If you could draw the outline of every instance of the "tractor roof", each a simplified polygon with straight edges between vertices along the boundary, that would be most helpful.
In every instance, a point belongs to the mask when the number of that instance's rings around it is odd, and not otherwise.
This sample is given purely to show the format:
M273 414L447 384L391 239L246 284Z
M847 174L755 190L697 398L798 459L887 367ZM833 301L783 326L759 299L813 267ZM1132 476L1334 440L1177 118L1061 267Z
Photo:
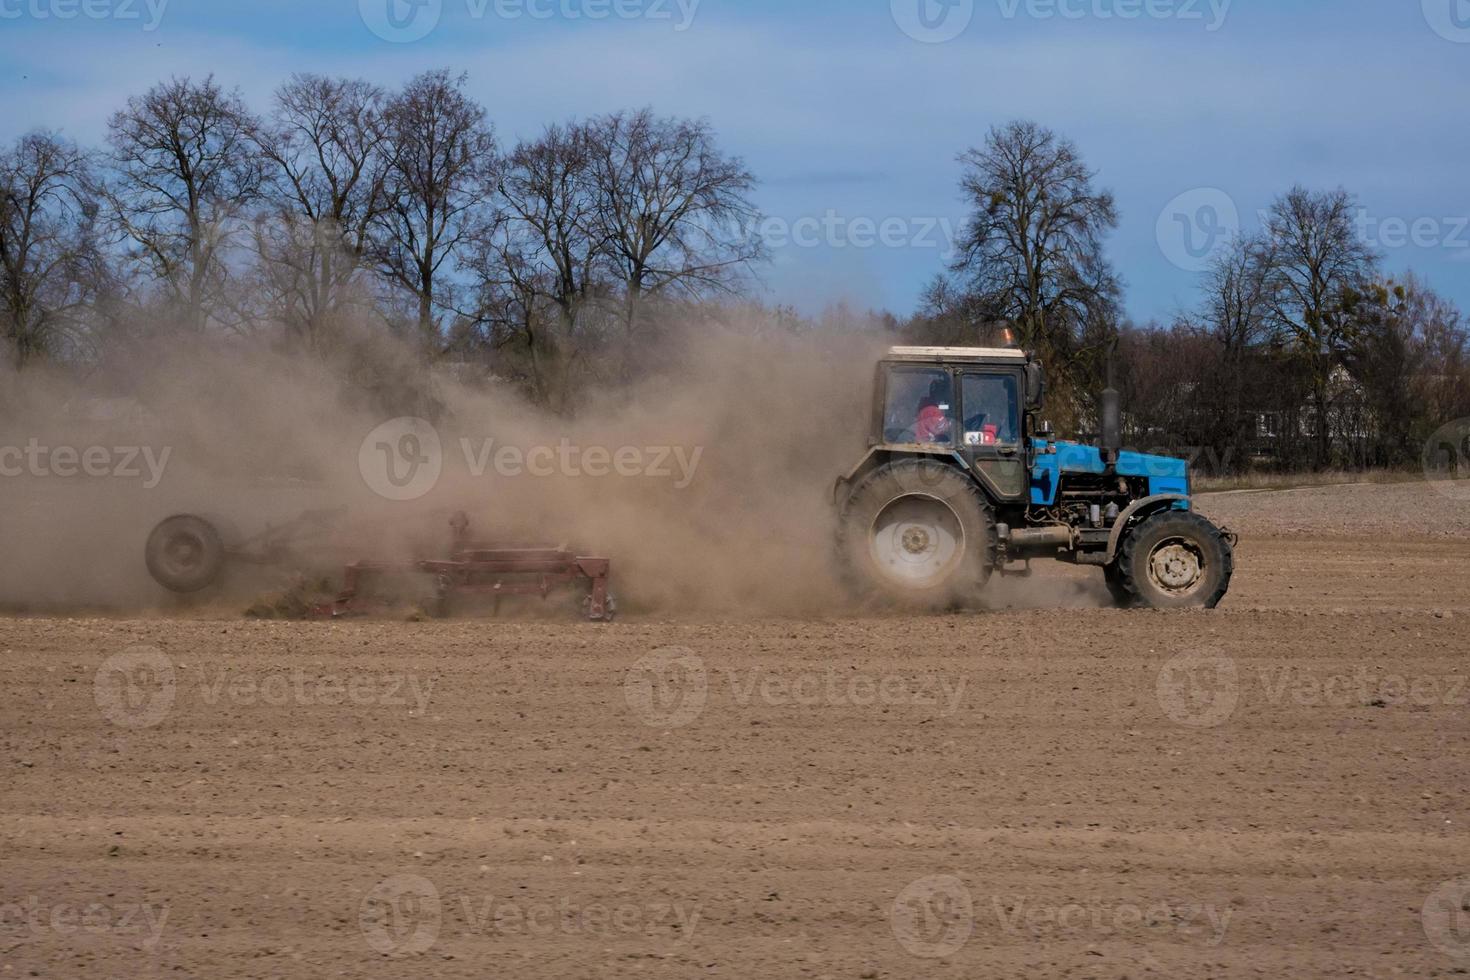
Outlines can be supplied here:
M1000 361L1023 363L1028 360L1028 355L1023 351L1011 348L910 347L892 347L889 352L889 360L896 360L933 363L961 361L985 362Z

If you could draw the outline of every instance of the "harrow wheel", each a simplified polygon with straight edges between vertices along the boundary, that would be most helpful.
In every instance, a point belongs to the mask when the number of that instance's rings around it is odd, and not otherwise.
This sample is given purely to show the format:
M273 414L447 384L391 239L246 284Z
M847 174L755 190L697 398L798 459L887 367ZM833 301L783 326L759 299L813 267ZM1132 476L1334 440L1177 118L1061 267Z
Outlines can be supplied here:
M208 521L197 515L174 515L159 523L150 534L145 547L145 560L149 573L159 584L172 591L185 594L199 591L214 583L225 565L226 553L219 531Z
M581 605L583 615L588 621L593 622L611 623L615 620L617 613L617 604L614 596L608 594L605 600L602 615L594 615L592 611L592 599L590 595L583 597Z

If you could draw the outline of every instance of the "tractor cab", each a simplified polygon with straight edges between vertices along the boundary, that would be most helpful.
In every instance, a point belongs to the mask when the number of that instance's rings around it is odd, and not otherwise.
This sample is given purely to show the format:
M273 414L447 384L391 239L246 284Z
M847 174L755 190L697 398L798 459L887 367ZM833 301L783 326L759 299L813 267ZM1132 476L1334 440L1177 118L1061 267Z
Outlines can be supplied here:
M1028 489L1027 460L1028 412L1039 409L1042 395L1041 368L1022 351L1000 348L899 348L894 348L879 366L877 381L879 417L871 445L887 447L889 451L947 452L963 463L996 499L1020 501Z
M1231 572L1233 536L1191 512L1189 474L1184 460L1123 451L1118 399L1111 387L1102 394L1101 446L1052 440L1050 427L1039 419L1045 390L1042 366L1029 353L1011 348L893 347L877 366L868 454L836 484L836 499L841 509L840 544L859 588L925 604L952 604L985 583L992 571L1011 572L1014 564L1047 557L1103 568L1108 589L1120 605L1213 606L1224 596Z

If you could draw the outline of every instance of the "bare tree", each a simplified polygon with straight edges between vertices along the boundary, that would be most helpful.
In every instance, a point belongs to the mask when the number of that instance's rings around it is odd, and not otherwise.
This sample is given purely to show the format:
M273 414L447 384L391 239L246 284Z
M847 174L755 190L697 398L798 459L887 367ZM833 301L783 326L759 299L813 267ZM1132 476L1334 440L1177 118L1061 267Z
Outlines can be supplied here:
M1152 452L1178 453L1204 446L1214 446L1209 432L1213 419L1203 390L1212 369L1216 368L1219 352L1207 335L1176 323L1171 329L1155 324L1121 326L1119 337L1120 375L1117 380L1124 395L1126 432L1130 443ZM1221 456L1205 460L1218 464Z
M1436 429L1449 420L1470 416L1470 326L1456 305L1419 280L1410 277L1406 314L1416 322L1426 361L1422 422L1426 431Z
M225 317L230 302L225 290L230 270L227 259L232 237L259 193L262 171L260 159L249 136L258 126L237 93L223 91L210 76L198 84L187 78L175 78L128 100L126 107L110 118L108 139L115 176L105 185L111 216L127 245L130 258L158 285L184 324L198 331L212 320Z
M368 247L368 231L384 207L387 166L383 120L384 92L366 81L298 73L276 91L273 114L255 136L267 166L268 219L257 224L256 245L262 260L262 278L279 318L308 343L320 343L331 320L358 298L358 274Z
M388 160L385 206L373 221L373 253L378 269L387 280L416 297L417 325L422 342L432 348L441 344L439 311L452 306L452 283L445 268L476 231L476 216L481 214L486 186L495 166L496 145L485 111L463 92L465 76L438 69L418 75L388 101L384 115L385 148Z
M1084 337L1101 333L1103 341L1113 331L1119 284L1103 254L1103 237L1119 221L1111 193L1093 187L1094 174L1084 164L1074 144L1051 131L1030 121L1017 121L989 131L983 147L968 150L958 158L964 169L961 185L971 210L953 271L962 276L967 290L981 299L981 306L1010 322L1026 347L1041 351L1061 374L1069 373Z
M1215 258L1204 279L1204 307L1202 313L1205 329L1217 344L1221 370L1201 392L1203 399L1214 407L1211 443L1222 453L1241 451L1249 441L1256 422L1253 411L1256 406L1247 403L1251 369L1257 348L1270 332L1272 250L1268 240L1241 236Z
M959 279L949 273L939 273L932 278L920 296L919 310L903 330L904 336L916 344L944 346L1003 346L1009 327L1003 312L989 305L988 298L969 291Z
M1343 353L1344 365L1358 383L1369 435L1365 465L1398 466L1418 461L1427 438L1447 421L1470 414L1470 373L1467 369L1470 340L1458 309L1411 271L1400 279L1374 283L1355 311L1356 326L1350 343Z
M617 112L592 121L587 127L592 179L597 189L596 230L625 295L627 329L633 333L640 301L673 292L690 299L727 288L735 277L764 255L762 243L752 232L760 214L748 197L756 181L740 159L722 154L708 121L657 117L647 108L631 113Z
M1331 455L1332 376L1344 350L1353 342L1356 305L1362 300L1374 274L1375 256L1355 232L1356 199L1345 190L1315 193L1298 186L1276 200L1267 217L1266 230L1271 246L1270 291L1271 318L1276 328L1284 332L1309 370L1311 407L1314 418L1314 465L1327 466Z
M108 274L93 225L97 207L87 191L92 178L86 153L53 133L35 132L20 137L11 148L0 154L0 324L17 368L78 338L85 313Z
M501 325L524 340L538 397L548 405L563 402L565 376L579 353L579 331L588 302L605 291L608 261L599 223L599 193L592 172L592 146L587 127L575 124L549 126L540 137L518 144L505 159L496 187L503 212L481 241L476 267L481 285L482 310L498 310Z

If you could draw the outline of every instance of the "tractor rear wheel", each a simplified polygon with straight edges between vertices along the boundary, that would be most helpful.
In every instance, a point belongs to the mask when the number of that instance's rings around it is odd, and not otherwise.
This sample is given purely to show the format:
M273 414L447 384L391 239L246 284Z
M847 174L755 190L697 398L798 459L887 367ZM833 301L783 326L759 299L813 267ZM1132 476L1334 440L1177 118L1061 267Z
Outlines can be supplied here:
M1225 535L1208 520L1192 512L1170 510L1153 515L1130 530L1124 538L1116 561L1118 580L1130 603L1153 608L1215 608L1227 592L1233 570L1233 548Z
M1122 575L1117 560L1104 566L1104 580L1109 593L1118 608L1128 608L1133 604L1134 598L1124 585Z
M186 514L169 517L158 524L150 534L145 546L145 560L149 573L159 584L176 593L194 593L206 588L218 578L226 559L226 552L219 532L213 524L201 517Z
M988 502L974 481L954 467L931 459L906 459L884 465L863 479L850 494L841 514L839 547L845 564L861 594L882 597L905 606L927 608L951 606L972 598L986 584L997 559L994 523Z

